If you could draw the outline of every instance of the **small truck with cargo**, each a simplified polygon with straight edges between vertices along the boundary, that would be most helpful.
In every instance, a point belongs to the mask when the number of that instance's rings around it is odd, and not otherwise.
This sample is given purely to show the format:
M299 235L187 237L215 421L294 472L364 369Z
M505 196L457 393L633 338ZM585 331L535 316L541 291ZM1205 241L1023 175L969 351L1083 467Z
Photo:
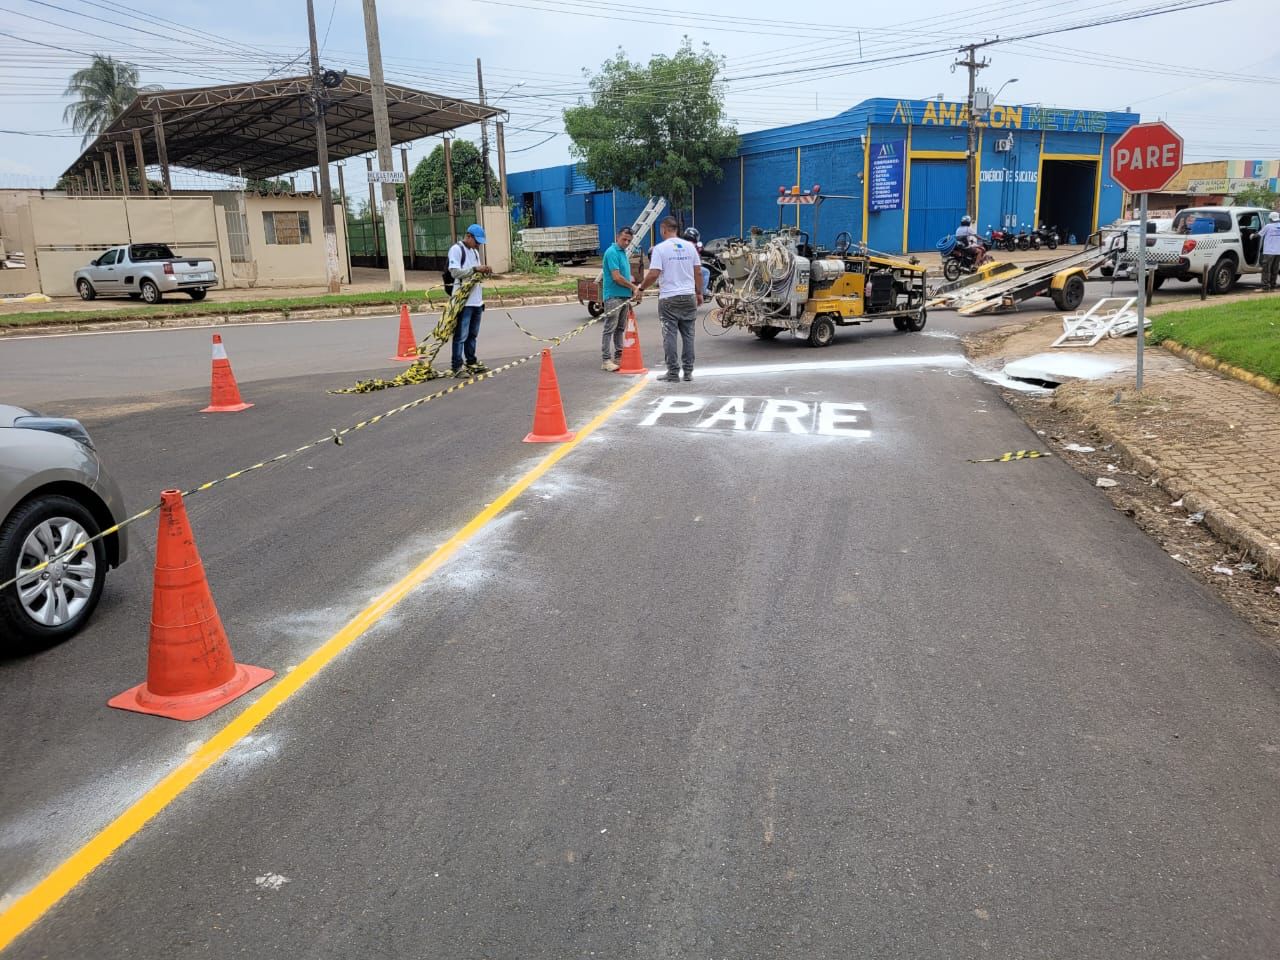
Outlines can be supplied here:
M165 293L180 292L189 295L195 301L203 300L208 289L218 283L215 263L206 257L177 257L168 245L161 243L139 243L112 247L74 274L74 282L78 295L84 300L92 300L99 296L108 297L128 296L152 304L159 303Z

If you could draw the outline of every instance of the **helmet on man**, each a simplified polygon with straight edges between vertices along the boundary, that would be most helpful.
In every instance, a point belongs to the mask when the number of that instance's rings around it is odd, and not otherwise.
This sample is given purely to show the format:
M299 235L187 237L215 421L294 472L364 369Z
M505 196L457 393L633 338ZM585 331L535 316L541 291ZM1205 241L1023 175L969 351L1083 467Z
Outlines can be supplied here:
M967 215L963 215L960 221L961 225L967 226L971 224L971 217Z
M682 234L682 238L695 245L700 244L700 232L694 227L687 227Z

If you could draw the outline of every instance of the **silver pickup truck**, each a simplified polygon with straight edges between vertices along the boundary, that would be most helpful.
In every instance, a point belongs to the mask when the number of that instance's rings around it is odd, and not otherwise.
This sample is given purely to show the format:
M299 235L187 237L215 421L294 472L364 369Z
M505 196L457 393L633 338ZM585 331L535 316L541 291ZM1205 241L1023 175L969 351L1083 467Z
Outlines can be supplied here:
M177 257L167 244L143 243L111 248L73 275L76 289L82 300L92 300L96 297L127 296L153 304L159 302L165 293L184 292L197 301L205 299L207 289L217 284L216 265L209 258Z

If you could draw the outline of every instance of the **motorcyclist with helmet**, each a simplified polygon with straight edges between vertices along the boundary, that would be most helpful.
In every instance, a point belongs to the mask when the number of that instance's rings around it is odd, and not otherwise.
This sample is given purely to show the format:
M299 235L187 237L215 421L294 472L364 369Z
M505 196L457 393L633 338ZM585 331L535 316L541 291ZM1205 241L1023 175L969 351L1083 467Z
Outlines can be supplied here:
M972 218L964 214L955 232L958 253L965 258L970 269L974 268L980 264L985 257L985 249L982 245L976 228L972 224Z
M700 239L700 232L695 228L691 226L682 231L681 238L693 245L697 251L701 262L703 246ZM711 275L710 271L705 265L701 265L701 271L703 282L703 292L704 296L709 294L710 277Z

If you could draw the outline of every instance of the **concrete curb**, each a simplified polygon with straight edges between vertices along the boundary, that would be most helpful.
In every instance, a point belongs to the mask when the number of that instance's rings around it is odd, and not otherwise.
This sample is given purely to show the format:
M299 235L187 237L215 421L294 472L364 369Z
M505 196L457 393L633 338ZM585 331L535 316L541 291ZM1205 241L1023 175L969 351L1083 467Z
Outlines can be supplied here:
M1280 385L1263 376L1255 374L1219 360L1209 355L1183 345L1173 340L1165 340L1159 345L1168 351L1184 358L1202 368L1217 372L1276 396L1280 396Z
M1280 578L1280 543L1266 536L1235 513L1195 490L1181 477L1163 475L1159 462L1113 433L1103 424L1087 414L1071 411L1080 415L1084 423L1104 436L1122 455L1129 466L1147 479L1154 478L1158 486L1176 500L1181 499L1188 512L1204 512L1204 524L1224 541L1244 551L1271 578Z
M89 321L14 327L0 326L0 338L38 335L203 327L237 324L296 322L347 317L386 316L399 310L395 304L350 304L330 307L273 310L247 313L223 314L215 312L204 314L149 319L131 318L116 320L96 318ZM577 302L576 294L507 297L499 295L485 298L488 307L530 306ZM410 312L418 314L440 313L440 305L423 302L410 305Z

